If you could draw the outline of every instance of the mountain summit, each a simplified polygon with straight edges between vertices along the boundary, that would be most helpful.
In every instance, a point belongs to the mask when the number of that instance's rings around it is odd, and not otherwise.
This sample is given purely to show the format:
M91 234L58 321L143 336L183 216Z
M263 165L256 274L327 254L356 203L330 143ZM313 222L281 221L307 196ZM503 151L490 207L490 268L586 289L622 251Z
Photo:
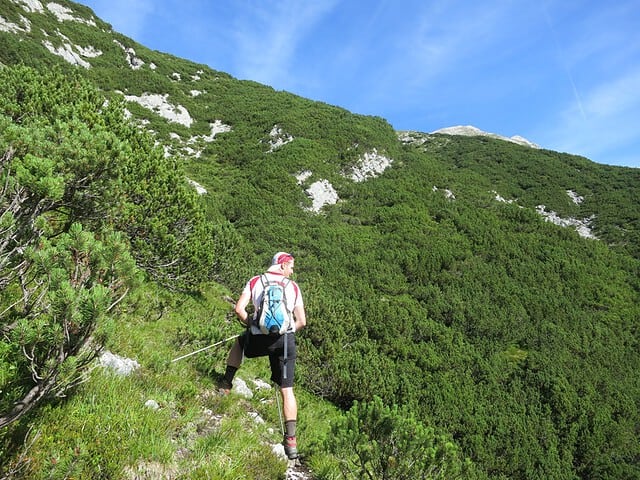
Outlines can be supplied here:
M515 143L533 148L540 149L540 146L518 135L510 137L506 137L498 134L486 132L479 129L473 126L468 125L466 126L455 126L443 128L430 133L437 134L459 135L464 136L485 136Z

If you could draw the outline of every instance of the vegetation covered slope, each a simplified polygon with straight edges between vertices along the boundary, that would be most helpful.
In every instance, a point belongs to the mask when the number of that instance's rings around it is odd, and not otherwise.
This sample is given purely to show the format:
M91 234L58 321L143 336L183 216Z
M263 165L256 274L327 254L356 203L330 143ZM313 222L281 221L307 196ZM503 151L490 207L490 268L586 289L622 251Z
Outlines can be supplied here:
M7 65L23 62L42 70L53 65L87 78L111 98L126 94L128 111L172 154L173 161L208 192L200 197L214 241L213 271L192 279L204 281L211 276L237 293L247 274L260 268L275 250L292 250L297 258L297 278L305 293L310 327L300 336L300 385L346 410L355 405L362 418L373 418L361 402L380 413L376 395L387 405L403 406L402 415L446 433L478 470L473 474L490 478L638 478L638 341L639 306L638 226L640 182L638 170L599 165L580 157L519 146L493 139L414 134L411 141L400 142L391 126L381 118L357 116L337 107L311 101L252 82L241 82L207 67L149 50L114 32L103 22L60 21L48 9L27 13L20 2L2 2L2 17L23 28L27 17L32 28L1 34L0 61ZM73 66L43 46L46 38L61 45L92 47L102 54L83 58L91 67ZM536 207L564 218L588 219L598 240L582 238L573 228L547 223ZM393 162L382 174L357 183L351 175L373 153ZM340 200L315 211L307 191L316 181L332 185ZM200 327L195 319L181 333L196 347L220 334ZM161 95L179 116L142 106L145 95ZM161 239L141 257L142 244L132 243L132 253L140 266L166 243ZM92 18L90 10L69 2L59 2L80 19ZM194 244L187 252L203 254ZM123 222L118 229L131 232Z

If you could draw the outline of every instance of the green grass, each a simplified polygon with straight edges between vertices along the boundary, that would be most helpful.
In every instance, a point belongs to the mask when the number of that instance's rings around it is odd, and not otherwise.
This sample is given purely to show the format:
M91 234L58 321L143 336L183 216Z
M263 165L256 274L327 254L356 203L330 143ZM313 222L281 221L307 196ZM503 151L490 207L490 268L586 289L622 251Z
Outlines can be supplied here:
M85 479L171 478L192 479L265 479L285 478L286 462L272 454L272 445L281 442L281 426L275 398L277 389L256 389L252 379L269 380L269 366L266 358L246 360L236 376L246 382L255 395L248 400L234 393L226 397L218 395L215 386L217 376L223 372L230 343L176 362L170 360L229 334L237 326L223 322L216 326L214 318L225 318L229 305L218 300L224 290L214 286L201 297L177 296L148 285L131 297L132 306L110 338L107 347L112 353L136 360L141 366L130 376L120 376L96 364L89 379L67 398L51 403L18 425L0 434L0 451L11 451L16 459L22 454L28 461L22 463L20 477L29 480ZM296 386L299 408L299 446L305 462L319 466L319 472L326 470L322 445L331 421L339 412L333 407ZM155 400L161 408L154 410L144 405L149 400ZM264 424L257 423L250 414L255 412L264 420ZM18 469L18 462L6 465L7 472Z
M118 478L123 467L139 459L146 459L164 463L170 460L173 452L170 432L180 420L173 419L169 408L154 411L144 406L148 394L137 375L122 377L96 369L90 382L68 401L47 407L35 423L33 429L37 432L37 440L29 452L32 459L31 474L28 478L40 479L84 478Z

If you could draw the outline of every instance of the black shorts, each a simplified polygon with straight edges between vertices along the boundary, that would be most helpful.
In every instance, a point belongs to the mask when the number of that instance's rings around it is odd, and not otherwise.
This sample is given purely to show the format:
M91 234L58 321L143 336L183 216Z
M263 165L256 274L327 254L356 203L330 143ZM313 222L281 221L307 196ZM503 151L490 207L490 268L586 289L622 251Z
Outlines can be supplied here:
M271 380L282 388L293 387L294 379L296 356L296 348L295 335L292 333L274 336L268 335L254 335L248 331L239 337L239 341L245 357L252 358L264 356L268 356L271 370ZM284 350L285 340L287 344L286 360L284 357Z

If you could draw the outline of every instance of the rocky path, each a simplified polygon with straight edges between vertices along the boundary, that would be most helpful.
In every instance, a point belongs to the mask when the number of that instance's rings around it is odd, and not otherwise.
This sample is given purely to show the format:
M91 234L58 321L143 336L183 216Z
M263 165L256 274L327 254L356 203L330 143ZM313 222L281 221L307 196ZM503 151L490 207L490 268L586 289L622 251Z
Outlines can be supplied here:
M311 475L311 471L303 464L298 460L290 460L286 473L286 480L312 480L313 476Z

